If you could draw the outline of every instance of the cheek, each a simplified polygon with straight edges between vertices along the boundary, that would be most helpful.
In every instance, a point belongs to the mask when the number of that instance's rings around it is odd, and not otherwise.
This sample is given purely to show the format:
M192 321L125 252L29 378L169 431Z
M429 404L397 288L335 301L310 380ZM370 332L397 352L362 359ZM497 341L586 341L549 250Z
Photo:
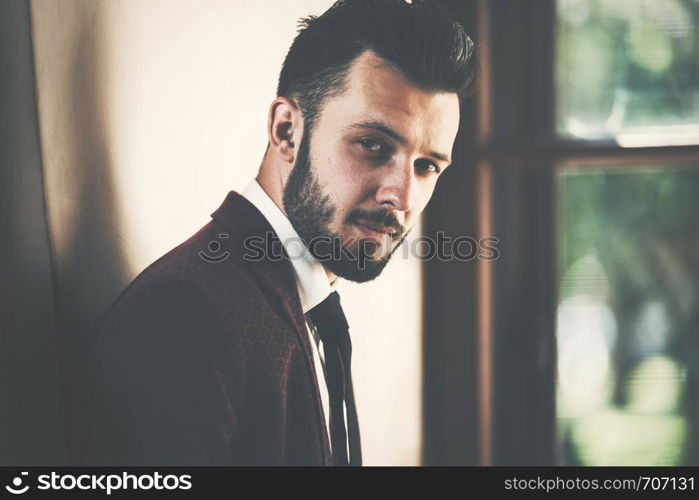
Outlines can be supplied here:
M339 208L361 197L361 193L365 191L371 182L371 172L367 167L366 162L360 159L355 155L348 151L339 148L320 151L313 158L313 164L318 178L324 187L325 192L329 195Z
M431 182L430 184L422 187L417 198L412 211L411 215L413 219L417 219L429 203L434 191L435 183Z

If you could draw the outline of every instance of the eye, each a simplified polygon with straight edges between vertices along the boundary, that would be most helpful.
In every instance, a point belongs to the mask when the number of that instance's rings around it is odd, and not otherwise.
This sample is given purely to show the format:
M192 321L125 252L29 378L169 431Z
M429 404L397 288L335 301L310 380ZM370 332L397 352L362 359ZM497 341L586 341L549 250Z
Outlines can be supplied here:
M425 173L433 173L438 174L441 172L441 168L434 163L428 160L424 159L419 159L421 160L416 160L415 164L417 168L421 171Z
M376 153L382 153L385 148L382 142L372 138L365 137L358 140L357 142L365 149L371 152Z

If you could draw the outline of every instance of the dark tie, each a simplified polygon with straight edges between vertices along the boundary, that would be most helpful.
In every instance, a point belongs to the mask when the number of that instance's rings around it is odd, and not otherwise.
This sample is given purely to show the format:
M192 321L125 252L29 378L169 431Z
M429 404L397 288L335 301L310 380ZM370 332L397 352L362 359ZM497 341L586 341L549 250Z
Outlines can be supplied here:
M327 374L327 381L330 403L330 426L333 460L334 465L347 465L358 466L362 465L360 436L351 375L351 343L348 325L340 303L340 295L336 292L332 292L326 299L309 311L312 320L323 343L324 357ZM346 405L348 430L345 429L343 406L343 400ZM349 446L350 456L348 461L347 452L347 435L349 439Z

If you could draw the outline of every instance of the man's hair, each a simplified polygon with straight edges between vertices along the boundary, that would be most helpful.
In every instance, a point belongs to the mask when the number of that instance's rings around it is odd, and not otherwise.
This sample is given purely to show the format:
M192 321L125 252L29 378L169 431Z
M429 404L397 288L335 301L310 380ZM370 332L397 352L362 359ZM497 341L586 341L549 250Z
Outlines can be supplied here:
M366 50L371 50L399 71L412 84L426 91L454 93L463 96L473 79L474 69L471 61L473 43L459 23L455 22L443 6L435 0L413 0L410 4L404 0L337 0L323 15L307 17L299 21L299 31L288 52L280 74L277 95L286 97L296 102L304 118L306 130L310 131L325 99L343 93L348 71L353 61Z

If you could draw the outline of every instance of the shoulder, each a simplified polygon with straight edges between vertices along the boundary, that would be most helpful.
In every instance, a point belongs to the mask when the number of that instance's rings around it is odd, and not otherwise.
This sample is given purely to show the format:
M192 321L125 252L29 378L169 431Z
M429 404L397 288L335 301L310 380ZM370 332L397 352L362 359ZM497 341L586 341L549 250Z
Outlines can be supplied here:
M220 314L230 313L244 298L253 295L254 282L247 267L236 251L236 238L232 235L221 243L221 228L211 221L191 237L166 253L142 270L118 296L103 317L102 322L126 312L132 315L152 316L160 312L167 312L178 316L210 313L213 308ZM218 259L212 259L212 248L216 249Z

